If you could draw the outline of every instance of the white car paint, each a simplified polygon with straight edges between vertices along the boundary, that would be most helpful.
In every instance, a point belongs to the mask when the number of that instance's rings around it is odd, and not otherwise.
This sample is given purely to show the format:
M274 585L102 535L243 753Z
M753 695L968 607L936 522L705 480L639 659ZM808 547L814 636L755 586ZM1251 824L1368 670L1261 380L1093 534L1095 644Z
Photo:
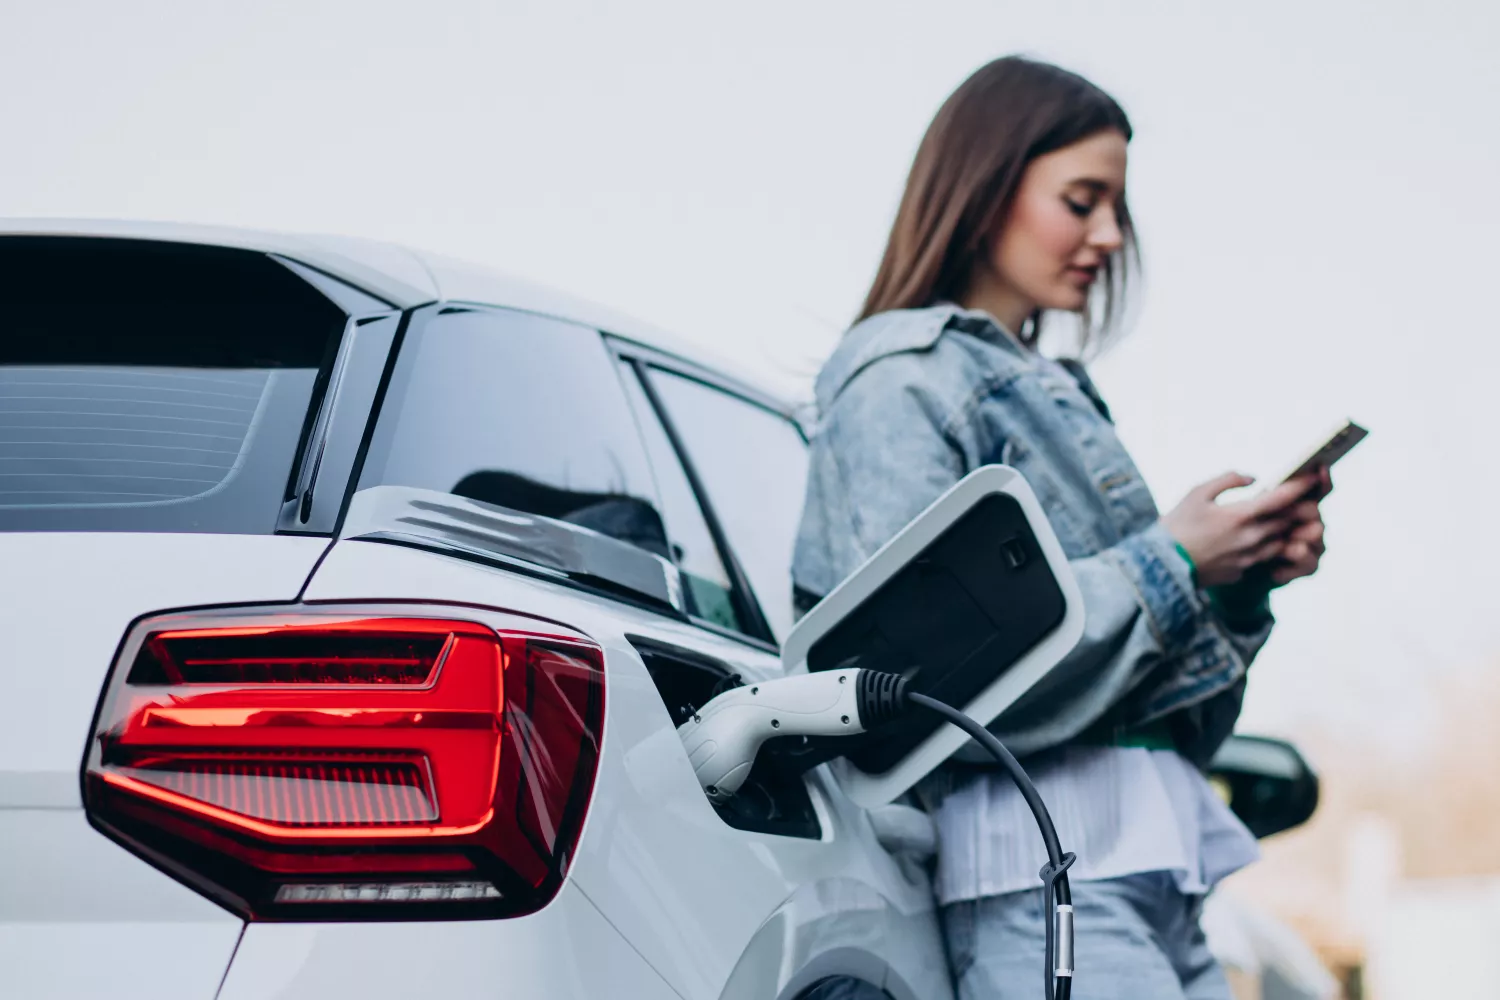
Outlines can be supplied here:
M166 609L252 602L294 601L317 560L329 545L327 539L179 533L0 533L0 572L4 573L4 599L0 603L0 660L6 664L6 697L0 703L0 808L81 808L79 766L106 674L129 624L141 615Z
M387 998L629 998L633 1000L675 1000L678 996L575 887L567 884L545 909L525 918L494 921L337 924L256 923L248 925L217 1000L324 1000L334 997Z
M926 879L913 880L877 842L867 814L851 804L822 768L810 778L823 808L823 841L744 833L725 824L703 796L670 717L626 634L639 635L703 652L732 666L748 680L776 676L781 668L776 656L688 625L556 585L422 551L357 539L336 543L309 585L304 600L352 602L394 597L441 603L467 603L540 617L576 629L600 644L606 653L606 710L604 746L596 786L570 879L684 998L791 995L810 982L808 967L870 978L900 999L948 997L950 989ZM776 976L775 991L747 993L730 979L733 972L763 988L768 973ZM740 959L753 938L757 961L743 966Z
M92 829L82 809L79 770L100 693L119 644L132 621L144 613L170 608L244 602L293 601L328 543L326 539L235 535L100 533L0 533L0 571L5 582L0 608L0 663L7 691L0 703L0 996L21 998L113 997L119 1000L203 1000L214 995L244 926L237 918Z
M17 1000L63 1000L96 997L120 1000L209 1000L223 977L244 925L238 918L172 879L95 830L80 807L0 808L0 996Z

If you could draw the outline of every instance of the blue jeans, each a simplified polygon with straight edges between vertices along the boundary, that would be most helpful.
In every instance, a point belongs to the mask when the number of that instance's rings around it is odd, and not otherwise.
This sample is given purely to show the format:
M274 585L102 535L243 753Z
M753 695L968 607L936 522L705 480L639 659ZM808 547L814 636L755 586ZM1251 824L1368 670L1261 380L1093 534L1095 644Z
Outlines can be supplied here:
M1209 951L1199 921L1203 898L1181 894L1169 873L1153 872L1116 879L1072 884L1076 934L1074 1000L1231 1000L1230 990L1222 970ZM1035 1000L1043 996L1044 932L1042 891L1038 889L954 903L941 908L944 936L960 1000Z

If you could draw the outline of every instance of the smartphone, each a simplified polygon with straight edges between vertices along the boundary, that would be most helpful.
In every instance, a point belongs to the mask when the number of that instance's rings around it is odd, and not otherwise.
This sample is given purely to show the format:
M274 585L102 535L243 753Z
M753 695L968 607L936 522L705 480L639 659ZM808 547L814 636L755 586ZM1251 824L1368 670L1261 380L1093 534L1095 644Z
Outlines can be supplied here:
M1349 452L1368 435L1369 431L1352 421L1347 421L1310 455L1297 465L1277 482L1281 483L1330 467Z
M1368 435L1368 431L1352 421L1346 421L1332 431L1322 444L1283 476L1275 479L1261 481L1253 486L1228 490L1218 496L1217 503L1229 504L1259 495L1291 479L1308 474L1320 468L1329 468Z
M1369 434L1368 430L1350 420L1333 432L1322 444L1284 476L1264 488L1268 490L1282 483L1330 467L1349 452ZM1259 580L1269 587L1269 575L1275 568L1277 559L1252 566L1246 573L1245 580Z

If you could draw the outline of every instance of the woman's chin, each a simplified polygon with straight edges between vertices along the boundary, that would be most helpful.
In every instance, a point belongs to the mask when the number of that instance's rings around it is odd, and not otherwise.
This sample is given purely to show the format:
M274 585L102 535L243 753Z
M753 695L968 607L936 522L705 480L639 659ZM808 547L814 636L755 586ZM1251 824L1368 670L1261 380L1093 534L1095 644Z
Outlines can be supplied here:
M1048 310L1078 313L1083 311L1089 300L1089 293L1087 288L1081 289L1068 287L1058 289L1041 304L1043 308Z

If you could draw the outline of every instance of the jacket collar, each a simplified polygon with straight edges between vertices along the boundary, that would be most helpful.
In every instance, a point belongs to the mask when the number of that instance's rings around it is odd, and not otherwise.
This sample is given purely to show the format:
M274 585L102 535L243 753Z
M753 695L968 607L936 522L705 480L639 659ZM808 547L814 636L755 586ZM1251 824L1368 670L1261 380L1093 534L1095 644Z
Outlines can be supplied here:
M826 410L854 377L875 361L893 354L930 350L946 330L953 329L976 337L1029 361L1030 352L989 314L979 310L967 310L953 303L942 303L921 309L892 310L869 317L848 330L818 375L815 385L815 396L820 410Z

